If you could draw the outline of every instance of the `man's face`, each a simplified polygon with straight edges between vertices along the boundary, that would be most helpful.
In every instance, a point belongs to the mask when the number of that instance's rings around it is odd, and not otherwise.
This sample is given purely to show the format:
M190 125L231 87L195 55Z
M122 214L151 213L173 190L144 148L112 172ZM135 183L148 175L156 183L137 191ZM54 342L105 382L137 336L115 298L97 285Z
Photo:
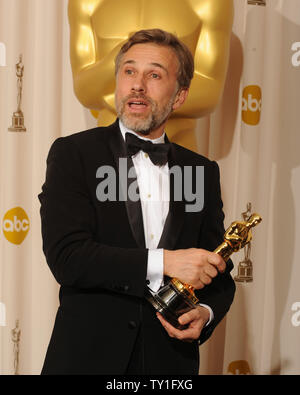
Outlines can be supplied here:
M167 120L172 111L179 107L181 102L182 90L178 92L177 74L178 68L178 60L176 55L171 48L148 43L133 45L122 57L116 80L116 107L118 116L127 128L143 134L147 135L154 131L162 131Z

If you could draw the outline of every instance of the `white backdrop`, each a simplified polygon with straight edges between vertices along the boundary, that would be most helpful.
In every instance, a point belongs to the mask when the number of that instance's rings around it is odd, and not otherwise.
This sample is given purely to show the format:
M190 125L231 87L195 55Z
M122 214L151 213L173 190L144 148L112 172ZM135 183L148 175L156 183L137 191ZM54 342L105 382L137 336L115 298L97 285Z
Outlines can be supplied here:
M300 0L266 0L266 6L248 5L246 0L235 0L235 11L229 68L223 98L213 114L198 121L199 152L220 163L226 226L240 217L249 201L264 220L255 230L251 254L254 282L237 284L236 297L229 313L208 342L201 347L201 374L300 374L300 297L299 286L300 270L297 258L300 254L300 207L300 144L299 121L300 86ZM79 103L73 93L71 69L69 59L69 30L67 14L67 0L0 0L0 203L1 229L0 238L0 374L14 374L14 359L18 352L12 339L12 330L20 320L19 374L39 374L51 333L58 300L58 288L46 264L42 251L38 195L45 176L46 158L51 144L55 138L95 126L97 121ZM22 107L26 132L8 132L17 104L17 91L16 64L23 54L24 71ZM235 264L234 276L244 255L242 251L233 257Z

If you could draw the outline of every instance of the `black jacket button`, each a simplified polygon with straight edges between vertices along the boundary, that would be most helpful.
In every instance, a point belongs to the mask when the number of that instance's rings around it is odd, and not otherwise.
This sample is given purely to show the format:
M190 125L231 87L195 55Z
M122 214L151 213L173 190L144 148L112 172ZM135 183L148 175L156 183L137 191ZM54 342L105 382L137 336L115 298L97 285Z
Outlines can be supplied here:
M137 323L134 321L129 321L128 325L130 329L135 329L137 327Z

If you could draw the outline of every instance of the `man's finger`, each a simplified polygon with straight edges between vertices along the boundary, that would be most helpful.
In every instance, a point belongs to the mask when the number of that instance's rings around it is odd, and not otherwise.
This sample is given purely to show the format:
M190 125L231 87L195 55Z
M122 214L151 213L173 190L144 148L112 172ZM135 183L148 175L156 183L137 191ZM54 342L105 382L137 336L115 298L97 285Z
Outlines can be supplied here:
M157 318L159 319L162 325L168 333L170 337L176 337L176 333L177 329L175 328L167 321L165 319L160 313L156 313Z
M169 334L170 336L170 334L174 337L179 338L177 339L181 338L182 333L187 331L188 329L189 328L182 330L176 328L172 325L159 313L157 313L157 316L160 321Z
M212 278L208 275L204 273L202 273L200 278L202 282L204 285L208 285L212 282Z
M211 264L207 265L204 269L204 273L205 273L212 278L216 277L218 273L218 270L212 265Z
M160 313L157 313L157 316L163 326L169 335L170 337L175 338L179 340L191 342L199 337L199 332L198 334L197 328L189 327L185 329L181 330L178 329L174 327L167 321L164 318ZM187 323L186 321L187 325L189 321L189 318L187 318ZM194 314L192 314L193 318Z
M219 272L224 272L226 268L226 264L222 257L219 255L215 253L212 253L208 255L207 259L208 263L209 263L218 269Z

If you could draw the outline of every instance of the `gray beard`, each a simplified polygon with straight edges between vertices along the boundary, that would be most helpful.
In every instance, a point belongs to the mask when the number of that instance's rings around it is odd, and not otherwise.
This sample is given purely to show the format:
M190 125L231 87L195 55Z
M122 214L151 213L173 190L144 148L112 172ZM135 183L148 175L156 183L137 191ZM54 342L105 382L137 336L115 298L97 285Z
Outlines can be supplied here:
M167 105L160 110L154 101L148 98L143 95L134 95L134 98L142 98L147 100L151 105L151 113L145 118L140 117L138 114L129 116L125 113L125 104L132 95L126 97L122 100L120 104L116 103L117 115L120 120L121 120L125 127L137 133L141 133L145 136L149 135L152 131L158 128L168 119L172 112L174 101L176 94L175 94Z

